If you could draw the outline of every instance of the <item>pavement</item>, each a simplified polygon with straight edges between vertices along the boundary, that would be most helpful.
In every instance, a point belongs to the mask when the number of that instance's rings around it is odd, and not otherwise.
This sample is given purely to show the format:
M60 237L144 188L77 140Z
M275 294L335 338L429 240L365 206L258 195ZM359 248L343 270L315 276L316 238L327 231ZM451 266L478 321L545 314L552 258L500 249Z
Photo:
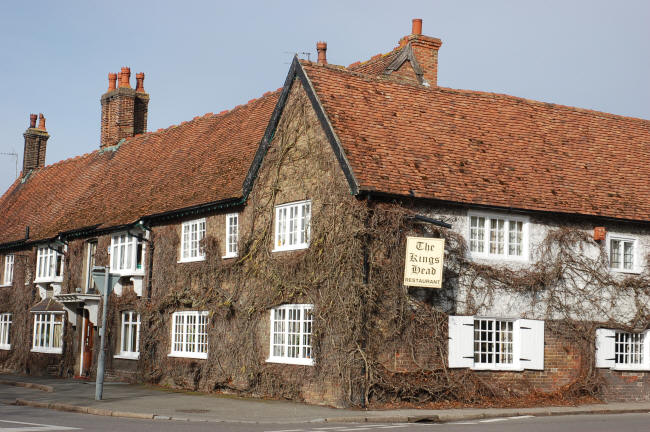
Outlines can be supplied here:
M256 423L283 423L333 422L342 423L359 422L390 423L425 422L440 423L517 416L539 416L595 414L650 413L650 401L569 406L520 408L471 408L434 410L420 409L365 410L357 409L342 409L285 401L244 398L220 394L206 394L175 391L164 388L135 384L108 382L104 384L103 401L95 401L95 383L80 380L0 374L0 403L29 406L81 413L116 417L211 422Z

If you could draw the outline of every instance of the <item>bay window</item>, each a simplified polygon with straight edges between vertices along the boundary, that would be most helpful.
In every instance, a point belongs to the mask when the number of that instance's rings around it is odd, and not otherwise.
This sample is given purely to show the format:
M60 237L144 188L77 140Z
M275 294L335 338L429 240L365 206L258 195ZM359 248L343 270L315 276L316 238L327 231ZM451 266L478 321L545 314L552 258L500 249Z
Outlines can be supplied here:
M113 235L111 239L110 254L110 265L111 273L126 275L143 273L144 253L144 245L142 240L137 237L127 233L120 233L122 234Z
M58 282L62 281L63 270L64 262L63 255L57 251L47 246L42 246L37 248L37 269L35 282Z
M37 352L61 354L63 342L63 333L64 313L39 312L34 314L33 342L32 351Z

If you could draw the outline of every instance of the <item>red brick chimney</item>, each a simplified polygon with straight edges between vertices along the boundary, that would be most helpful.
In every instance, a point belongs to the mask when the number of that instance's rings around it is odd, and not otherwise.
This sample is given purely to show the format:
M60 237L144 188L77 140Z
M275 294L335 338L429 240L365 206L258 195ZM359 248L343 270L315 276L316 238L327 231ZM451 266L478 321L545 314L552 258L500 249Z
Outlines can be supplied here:
M101 122L101 148L117 145L122 140L147 131L147 121L149 96L144 89L144 73L136 74L137 85L135 90L130 86L130 68L122 67L119 74L109 73L108 77L109 83L108 90L101 98L102 113Z
M45 163L47 139L51 136L46 132L45 119L42 113L38 115L39 123L36 127L37 114L30 114L30 122L29 127L24 134L25 143L24 147L23 168L23 176L27 175L30 171L43 167Z
M405 46L410 43L415 58L423 73L424 84L433 87L437 86L438 64L438 52L442 44L440 39L422 35L422 19L412 19L412 33L402 38L399 43L400 47Z
M318 60L316 61L320 64L327 64L326 52L327 50L327 43L325 42L319 41L321 42L317 42L316 46L318 55Z

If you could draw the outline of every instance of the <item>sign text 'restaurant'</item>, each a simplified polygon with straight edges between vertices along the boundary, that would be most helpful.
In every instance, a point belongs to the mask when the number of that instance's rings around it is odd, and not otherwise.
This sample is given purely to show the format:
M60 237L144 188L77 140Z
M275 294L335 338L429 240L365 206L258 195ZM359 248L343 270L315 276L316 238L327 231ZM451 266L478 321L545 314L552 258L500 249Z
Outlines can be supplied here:
M434 288L442 288L442 283L444 248L444 239L437 238L407 237L404 278L404 285Z

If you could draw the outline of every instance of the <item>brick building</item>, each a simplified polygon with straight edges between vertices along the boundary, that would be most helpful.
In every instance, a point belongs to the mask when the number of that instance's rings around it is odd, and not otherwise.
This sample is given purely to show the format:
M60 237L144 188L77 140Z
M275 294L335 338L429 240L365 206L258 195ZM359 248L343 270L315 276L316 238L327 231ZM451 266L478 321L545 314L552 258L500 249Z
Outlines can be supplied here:
M650 121L534 101L503 95L438 87L437 78L439 39L421 35L421 20L414 20L412 32L388 53L345 67L327 64L326 44L318 42L318 63L294 59L283 87L229 111L207 115L155 132L146 132L148 96L140 73L132 90L128 67L109 75L108 91L101 97L101 142L98 150L44 167L48 135L43 115L29 117L22 174L0 199L0 368L24 373L92 377L96 369L100 299L89 272L95 265L108 266L118 278L108 307L108 376L206 391L222 390L340 405L390 400L468 400L457 383L465 382L494 397L569 390L615 400L649 399L650 342L647 338L650 236ZM404 243L408 235L446 238L444 280L442 289L405 288L398 270L405 268Z

